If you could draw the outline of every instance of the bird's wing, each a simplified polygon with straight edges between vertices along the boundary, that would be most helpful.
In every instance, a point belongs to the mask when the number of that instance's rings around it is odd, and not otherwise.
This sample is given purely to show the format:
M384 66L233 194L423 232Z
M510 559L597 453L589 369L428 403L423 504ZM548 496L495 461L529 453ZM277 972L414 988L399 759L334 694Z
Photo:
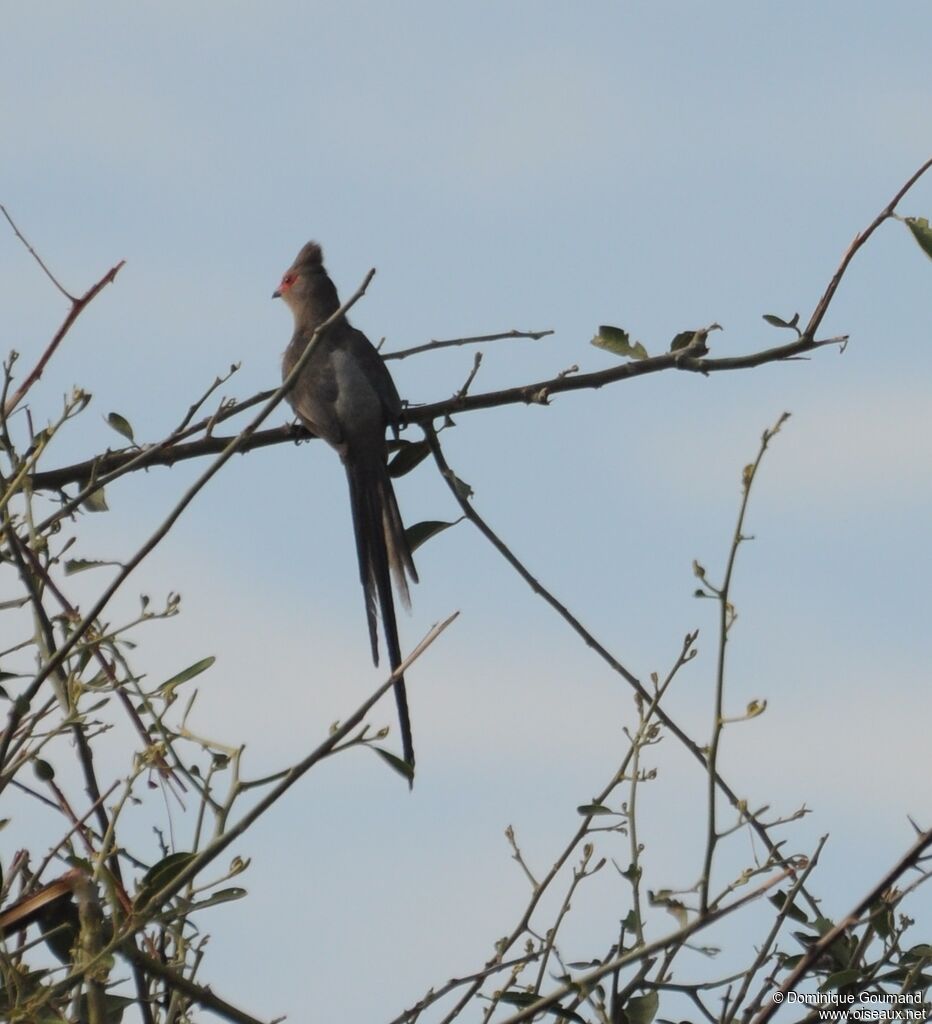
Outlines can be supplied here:
M322 337L288 396L289 403L304 423L313 433L338 449L344 441L344 433L337 410L337 405L340 394L332 346ZM283 363L283 377L286 377L304 350L305 340L296 336L289 345Z
M345 336L345 345L379 398L385 413L385 424L397 427L402 415L402 403L394 382L381 356L363 332L351 327Z

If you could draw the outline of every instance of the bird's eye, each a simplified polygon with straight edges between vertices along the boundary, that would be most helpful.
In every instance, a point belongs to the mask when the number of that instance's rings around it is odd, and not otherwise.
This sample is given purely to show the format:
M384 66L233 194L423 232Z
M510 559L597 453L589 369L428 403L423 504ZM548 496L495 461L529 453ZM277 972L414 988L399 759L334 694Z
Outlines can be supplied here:
M282 288L286 289L291 287L297 279L297 274L289 272L284 275L281 282Z

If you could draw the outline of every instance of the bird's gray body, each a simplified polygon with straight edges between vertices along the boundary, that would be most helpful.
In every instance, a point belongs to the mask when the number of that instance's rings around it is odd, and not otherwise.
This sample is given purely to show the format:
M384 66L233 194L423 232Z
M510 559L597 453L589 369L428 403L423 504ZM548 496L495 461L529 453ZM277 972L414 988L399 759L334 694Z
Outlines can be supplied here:
M304 425L340 453L348 478L360 575L366 598L366 612L373 658L378 665L377 608L380 612L392 670L402 663L391 585L392 576L404 605L409 603L407 579L418 580L387 468L386 428L397 432L403 409L396 387L380 355L362 332L351 326L344 315L324 329L287 398ZM316 330L340 309L336 289L323 267L320 247L312 241L302 249L276 293L286 300L295 317L295 330L283 359L283 377L287 377L305 350ZM404 681L400 676L395 686L405 758L413 769L414 758Z

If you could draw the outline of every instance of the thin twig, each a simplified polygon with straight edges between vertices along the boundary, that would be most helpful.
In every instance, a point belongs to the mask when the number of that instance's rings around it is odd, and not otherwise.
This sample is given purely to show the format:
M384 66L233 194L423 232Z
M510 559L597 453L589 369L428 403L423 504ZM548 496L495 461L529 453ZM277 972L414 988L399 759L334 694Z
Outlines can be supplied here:
M13 220L6 207L0 204L0 211L9 223L15 234L24 245L53 284L65 298L74 303L78 300L67 291L60 283L52 273L33 247L21 232Z
M595 815L587 814L550 869L537 886L529 902L523 911L519 920L507 937L498 944L495 962L502 960L509 949L525 934L537 906L575 850L588 834ZM645 721L649 721L658 709L659 702L668 687L681 668L692 659L696 633L686 635L678 656L664 683L650 701L645 713ZM633 754L633 748L629 748L621 763L601 792L591 801L595 805L601 805L624 779ZM481 980L476 980L442 1021L441 1024L450 1024L473 998L481 987Z
M9 713L7 728L0 743L0 771L3 764L9 740L28 704L48 676L59 668L71 651L93 625L109 602L135 568L145 559L164 538L196 496L238 450L243 443L284 399L310 357L324 331L343 316L361 298L375 273L372 268L352 296L313 332L304 351L287 377L249 424L225 446L221 453L187 490L166 518L148 539L124 565L98 599L51 659L41 668L19 700L15 702ZM0 788L4 780L0 776Z
M434 626L384 683L314 750L292 768L281 782L260 800L235 824L197 854L160 889L138 904L132 917L126 920L123 927L101 951L95 961L84 966L84 970L91 970L146 926L152 914L184 888L192 878L224 851L267 811L281 796L316 764L331 754L337 744L348 736L361 722L370 709L395 685L396 678L407 670L457 617L459 613L455 612L442 622ZM32 1008L37 1010L71 989L81 981L84 971L73 971L56 983L46 988Z
M263 1024L260 1020L234 1006L214 993L209 987L198 984L156 958L147 955L133 946L122 950L133 964L146 973L162 979L167 987L184 995L188 1000L209 1010L226 1020L239 1024Z
M118 787L120 783L118 781L113 783L107 791L103 793L92 803L81 817L74 822L72 826L49 851L33 875L31 883L27 888L27 892L40 881L42 875L57 854L70 838L86 821L97 809Z
M572 376L562 373L548 380L496 391L471 395L457 395L439 402L406 408L406 421L423 425L448 415L514 404L537 404L554 394L579 390L597 389L620 381L673 369L702 374L734 371L793 360L801 355L829 345L844 345L848 341L846 334L817 340L814 336L853 257L882 222L893 216L895 207L932 165L931 158L915 172L868 227L850 246L815 309L805 332L793 342L734 357L684 357L682 352L669 352L639 360L634 360L600 371ZM71 483L85 484L95 471L116 475L131 461L133 470L159 465L168 466L183 460L221 453L230 441L230 437L208 437L188 445L179 444L183 437L178 437L140 453L135 450L111 452L95 460L34 474L33 488L57 490ZM241 441L237 450L247 452L261 447L293 441L296 435L294 427L285 426L263 431L255 431ZM261 392L216 414L211 420L218 423L270 398L275 391ZM427 348L453 344L463 344L512 336L505 334L436 342L386 355L382 358L399 358ZM206 421L186 428L185 437L192 436L205 428ZM545 336L548 332L514 333L515 337ZM300 430L297 436L309 436Z
M709 907L709 891L713 857L719 837L717 829L717 772L719 746L725 722L723 713L726 651L730 629L735 616L730 598L732 582L738 551L745 539L744 526L753 482L770 442L790 415L784 412L772 428L764 431L756 458L753 463L745 468L742 483L742 496L736 525L733 533L722 587L712 589L719 604L719 630L712 733L708 747L707 830L705 853L700 881L700 912L705 913ZM705 584L704 572L701 578Z
M801 337L812 341L824 317L846 271L854 257L880 225L893 216L896 207L913 186L932 166L932 158L928 158L897 192L886 206L863 232L857 235L845 253L836 271L820 299Z
M35 365L19 387L7 401L3 410L4 417L8 417L22 400L33 385L41 376L44 369L59 345L82 312L103 288L112 282L126 261L121 261L114 266L82 296L72 300L72 306L64 321Z
M791 875L793 868L782 871L751 892L729 905L712 910L705 916L700 916L685 926L670 934L653 942L629 951L562 986L502 1021L501 1024L520 1024L525 1021L530 1021L540 1013L560 1003L563 998L590 990L603 978L625 966L643 959L672 945L682 946L689 938L726 916L757 900L772 887Z
M932 847L932 829L921 833L914 843L896 863L870 890L835 926L809 947L784 981L774 992L769 1003L754 1019L754 1024L766 1024L783 1002L783 997L792 990L805 978L808 971L822 956L847 930L856 925L862 916L876 901L889 888L907 871L915 866L926 850Z
M594 652L632 687L642 700L651 703L651 695L638 678L619 662L559 600L537 580L487 524L457 486L456 477L444 458L436 433L428 428L425 433L440 472L464 514L480 531L539 597L551 606ZM750 815L742 802L720 773L716 771L715 776L717 786L734 808L744 814L777 863L788 863L763 825ZM706 753L662 708L656 710L657 717L703 766L708 769Z
M344 722L328 735L327 739L299 763L289 770L283 779L264 796L235 824L200 852L160 890L155 893L137 910L138 914L161 907L243 833L293 785L315 765L331 753L335 746L360 723L368 712L407 670L457 617L459 613L455 612L442 622L434 626L403 662L375 692Z
M599 371L571 376L564 371L549 379L502 390L472 394L456 394L444 400L419 406L407 405L405 412L405 423L424 425L447 416L518 404L546 404L553 395L581 390L594 390L633 378L676 369L702 374L720 371L735 371L795 358L800 352L799 341L739 357L683 359L680 353L667 353L642 360L624 363ZM37 490L59 490L71 484L86 486L88 481L100 474L99 486L103 486L124 473L159 466L169 467L184 461L222 453L233 438L228 435L211 435L185 443L173 436L141 451L134 447L104 453L88 460L33 474L30 485ZM244 454L258 449L314 437L302 427L290 423L260 431L255 431L239 443L237 451ZM269 398L275 391L263 391L218 413L213 421L219 423ZM816 341L808 346L809 350L829 345L839 345L848 339L840 337ZM95 487L88 485L86 490L67 505L69 510L80 504ZM203 428L202 424L186 428L185 436L192 436Z
M535 332L513 330L506 332L481 336L466 337L446 340L432 340L426 343L406 349L385 353L381 356L386 360L396 359L400 360L413 355L449 347L468 345L512 339L524 339L537 340L555 333L552 329Z
M107 679L142 741L145 750L154 747L153 741L140 715L129 696L123 689L112 666L102 651L99 643L92 640L89 645L97 662ZM29 561L32 570L49 590L72 621L76 621L80 617L77 608L69 601L29 546L23 545L22 551ZM155 765L163 779L170 779L178 785L182 792L186 792L186 787L161 754L157 754L154 759ZM9 536L12 531L11 525L7 532Z
M538 958L539 954L534 952L525 956L502 962L493 961L483 969L472 974L452 979L437 989L433 989L412 1007L404 1011L387 1023L389 1024L403 1024L417 1018L422 1012L457 988L477 982L483 982L488 978L505 970L522 967L533 962Z
M779 932L793 907L796 896L801 892L808 878L818 863L823 849L828 839L828 834L821 836L815 851L806 866L787 893L768 934L758 949L756 958L749 968L742 973L742 983L727 1013L723 1014L722 1024L730 1024L744 1000L756 974L766 961ZM744 1021L748 1021L768 993L770 986L765 985L742 1016Z

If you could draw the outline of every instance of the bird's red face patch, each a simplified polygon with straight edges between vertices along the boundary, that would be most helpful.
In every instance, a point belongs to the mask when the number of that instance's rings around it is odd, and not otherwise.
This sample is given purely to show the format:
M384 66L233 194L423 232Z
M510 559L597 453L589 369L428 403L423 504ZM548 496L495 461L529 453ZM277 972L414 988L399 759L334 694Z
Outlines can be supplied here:
M294 284L297 279L297 274L290 271L283 275L279 288L279 292L282 293L287 292Z

